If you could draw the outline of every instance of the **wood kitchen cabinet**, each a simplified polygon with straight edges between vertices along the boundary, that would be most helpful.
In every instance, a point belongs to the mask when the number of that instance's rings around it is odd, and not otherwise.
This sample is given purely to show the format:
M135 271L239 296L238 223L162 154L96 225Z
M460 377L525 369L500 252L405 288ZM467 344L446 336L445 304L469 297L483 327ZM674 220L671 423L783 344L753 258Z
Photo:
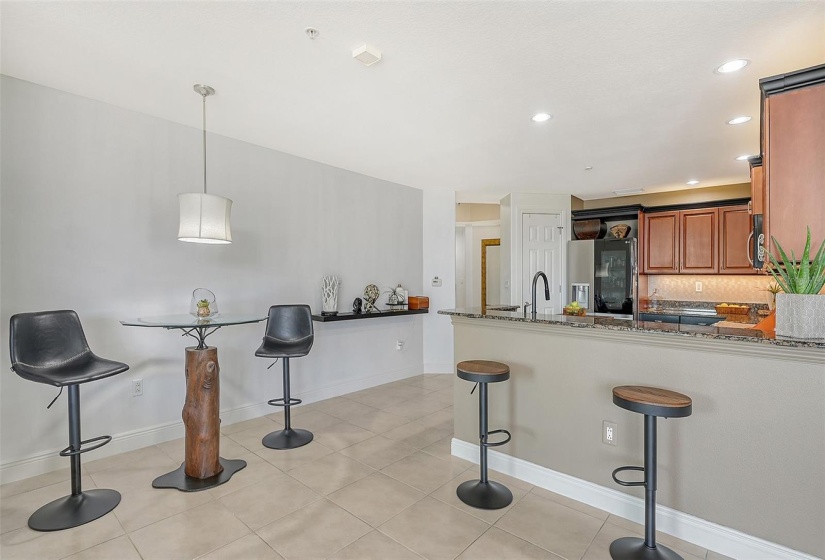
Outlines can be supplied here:
M679 211L650 213L644 215L643 242L643 261L642 272L646 274L677 274L679 270L679 254L680 242Z
M752 229L751 215L747 205L720 207L718 211L719 219L719 270L719 274L756 274L759 272L754 269L749 258L753 242L751 234Z
M680 272L692 274L713 274L718 272L719 268L718 235L718 208L705 208L693 210L684 210L680 212Z
M814 251L825 238L825 125L825 64L811 68L760 80L763 102L762 127L762 149L765 191L763 219L767 248L776 255L776 250L771 241L771 236L776 238L788 254L793 250L798 259L805 244L806 226L810 226Z
M642 273L647 274L705 274L718 272L719 267L718 226L718 208L703 208L691 210L652 212L644 214L643 257Z
M755 156L749 160L750 164L751 188L751 214L764 214L765 184L761 157Z

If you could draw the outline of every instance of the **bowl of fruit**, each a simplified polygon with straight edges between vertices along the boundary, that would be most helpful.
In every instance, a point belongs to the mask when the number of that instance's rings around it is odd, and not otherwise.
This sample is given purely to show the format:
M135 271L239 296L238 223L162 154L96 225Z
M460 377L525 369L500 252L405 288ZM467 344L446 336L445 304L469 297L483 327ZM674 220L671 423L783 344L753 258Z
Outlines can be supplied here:
M580 305L576 300L563 308L563 314L573 316L584 316L586 313L586 308L580 306Z

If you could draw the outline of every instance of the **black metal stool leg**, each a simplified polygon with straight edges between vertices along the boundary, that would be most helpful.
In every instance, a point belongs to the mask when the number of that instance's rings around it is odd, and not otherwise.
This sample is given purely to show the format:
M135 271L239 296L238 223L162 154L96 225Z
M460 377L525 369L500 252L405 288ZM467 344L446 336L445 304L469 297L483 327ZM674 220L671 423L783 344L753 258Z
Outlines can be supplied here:
M480 459L480 479L467 481L459 485L456 492L461 501L473 507L481 509L499 509L505 507L511 503L513 498L511 491L503 485L488 479L487 454L489 432L488 427L488 402L487 383L479 383L479 409Z
M276 401L282 400L284 408L284 430L270 433L263 438L262 442L265 447L273 449L290 449L300 447L307 444L312 441L313 435L310 431L299 429L293 429L291 426L291 414L290 412L292 400L290 394L290 385L289 358L283 358L283 383L284 395L283 399L275 399L269 403L272 404ZM300 399L293 402L300 403Z
M95 489L84 492L82 489L80 453L81 447L79 385L68 385L69 447L72 453L70 457L72 494L44 505L32 514L28 521L30 529L41 531L56 531L75 527L97 519L113 510L120 502L121 496L117 491L108 489Z
M657 430L656 417L651 415L644 415L644 469L645 477L644 481L645 491L645 540L635 537L627 537L618 539L611 543L610 550L611 557L615 560L683 560L679 554L662 545L657 545L655 533L656 528L655 517L657 481Z

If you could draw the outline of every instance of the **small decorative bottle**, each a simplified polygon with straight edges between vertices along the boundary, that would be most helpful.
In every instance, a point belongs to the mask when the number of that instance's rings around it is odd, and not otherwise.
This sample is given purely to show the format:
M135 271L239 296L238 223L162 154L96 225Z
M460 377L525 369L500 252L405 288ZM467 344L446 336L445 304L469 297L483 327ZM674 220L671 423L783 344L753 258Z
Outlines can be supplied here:
M654 289L653 293L649 299L649 306L651 310L661 310L662 306L662 296L658 293L658 289Z

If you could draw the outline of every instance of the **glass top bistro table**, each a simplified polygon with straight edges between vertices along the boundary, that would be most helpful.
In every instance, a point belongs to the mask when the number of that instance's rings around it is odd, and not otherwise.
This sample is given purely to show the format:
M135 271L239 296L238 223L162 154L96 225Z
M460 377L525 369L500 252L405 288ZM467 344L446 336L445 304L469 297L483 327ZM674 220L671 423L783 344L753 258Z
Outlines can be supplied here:
M185 348L186 362L185 370L186 386L186 396L182 414L185 430L185 459L180 468L154 479L152 486L156 488L175 488L182 491L199 491L215 487L228 481L232 475L246 466L246 461L221 458L219 452L220 433L219 398L219 370L216 347L206 345L205 338L223 327L260 322L267 318L256 315L242 315L221 314L208 318L197 318L191 315L168 315L120 321L123 326L148 327L158 327L183 330L182 336L189 336L198 341L198 346Z

